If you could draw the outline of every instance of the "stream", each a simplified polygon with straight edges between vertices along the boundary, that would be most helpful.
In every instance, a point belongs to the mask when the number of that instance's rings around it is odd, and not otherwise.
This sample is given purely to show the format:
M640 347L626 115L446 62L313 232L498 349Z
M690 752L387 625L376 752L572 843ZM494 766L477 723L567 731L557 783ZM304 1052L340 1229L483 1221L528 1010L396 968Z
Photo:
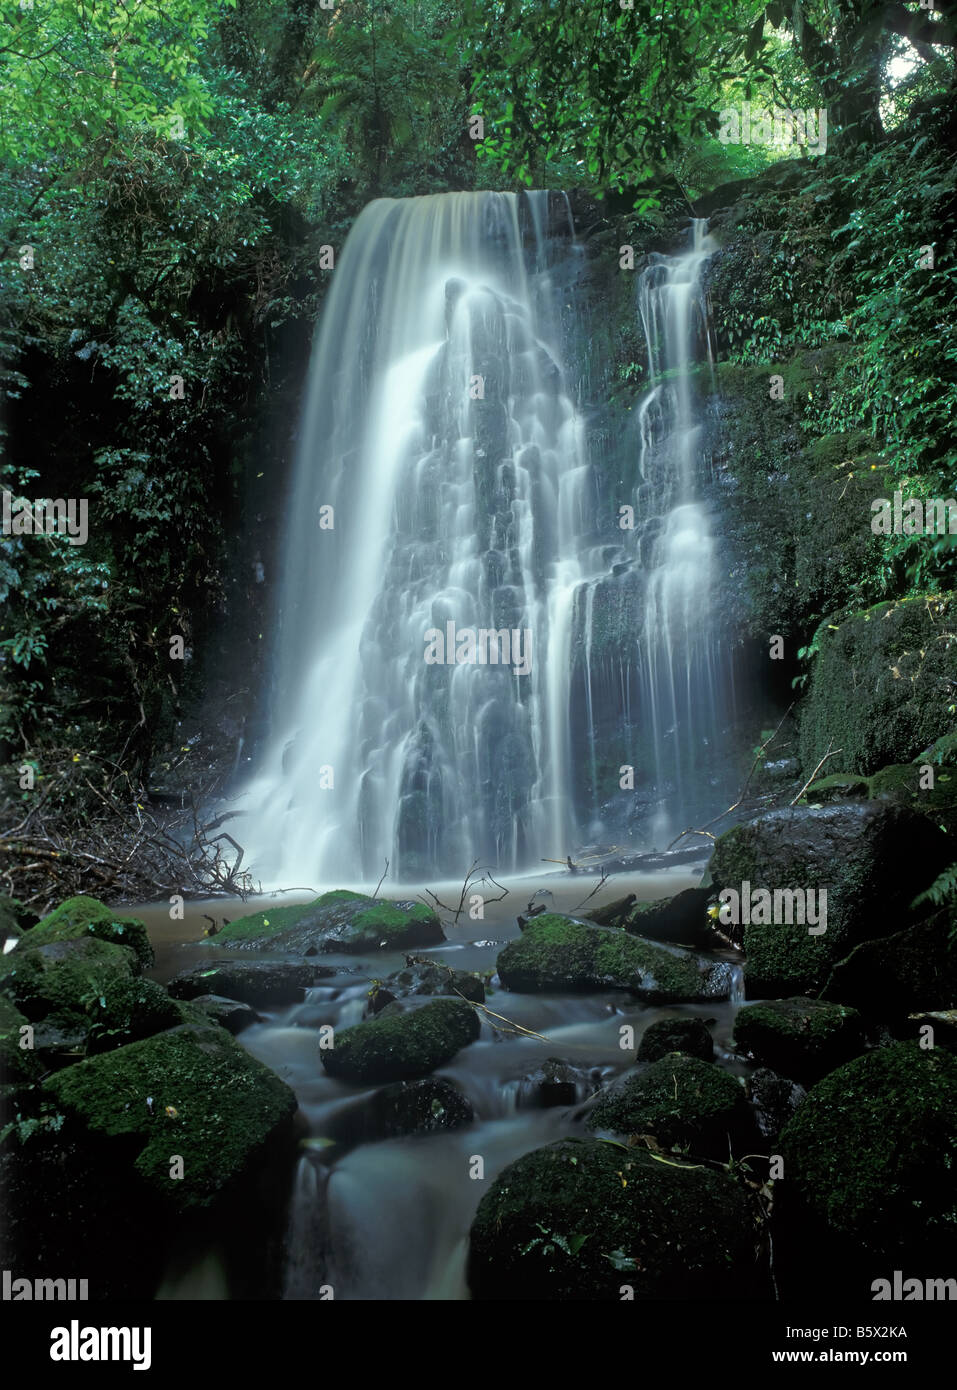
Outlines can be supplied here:
M466 1266L469 1228L479 1201L502 1169L528 1151L566 1136L582 1135L589 1097L630 1066L645 1027L665 1016L697 1016L707 1021L714 1037L717 1064L742 1075L748 1068L729 1051L734 1012L743 999L740 970L735 970L735 998L694 1005L645 1005L622 990L571 995L510 993L493 982L485 1007L540 1037L516 1034L502 1021L483 1013L481 1038L434 1074L456 1086L471 1102L475 1120L459 1130L361 1143L361 1111L377 1088L349 1086L326 1076L319 1059L320 1026L349 1027L363 1019L372 978L381 980L405 964L403 952L375 957L324 955L321 961L337 971L308 991L302 1003L260 1014L263 1021L244 1029L237 1041L293 1087L308 1131L300 1145L288 1217L283 1295L284 1299L467 1300ZM447 943L415 954L446 962L458 970L488 972L505 944L519 934L515 917L536 890L552 911L573 911L597 886L595 878L547 875L503 880L509 897L486 905L485 919L446 926ZM262 908L262 900L188 903L183 921L170 921L167 908L154 903L134 910L148 925L156 956L152 977L162 982L197 962L234 956L248 961L251 952L216 950L215 940L203 940L206 917L234 919ZM207 1248L171 1262L159 1299L223 1299L231 1297L227 1263ZM589 898L586 911L634 891L639 900L655 900L694 885L700 876L684 867L640 876L614 876ZM576 1068L575 1103L542 1108L536 1086L524 1079L550 1057ZM443 902L456 902L460 886L448 883L433 889ZM620 1030L625 1024L634 1027L633 1046L623 1048Z

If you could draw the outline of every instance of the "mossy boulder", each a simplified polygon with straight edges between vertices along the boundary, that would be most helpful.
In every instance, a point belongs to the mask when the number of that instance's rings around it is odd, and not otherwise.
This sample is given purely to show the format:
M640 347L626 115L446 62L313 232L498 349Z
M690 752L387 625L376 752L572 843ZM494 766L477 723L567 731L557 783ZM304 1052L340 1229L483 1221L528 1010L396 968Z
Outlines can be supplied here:
M425 904L411 900L396 901L374 898L344 890L334 890L307 904L269 909L231 922L217 935L216 944L307 955L319 952L370 953L413 949L441 944L445 939L438 916Z
M626 989L651 1002L671 1003L692 1002L707 998L728 998L732 973L724 962L711 962L679 949L646 941L617 930L594 926L557 914L546 913L531 920L520 937L507 945L497 958L497 972L505 988L518 992L585 991L606 988Z
M28 1035L21 1033L21 1029L29 1026L27 1020L6 997L0 994L0 1088L38 1080L43 1068L35 1048L22 1047L21 1043Z
M306 962L226 960L195 966L179 973L168 982L169 993L173 998L187 1000L213 993L257 1007L281 1006L303 1001L306 990L320 978L333 973L331 969Z
M910 903L918 890L933 881L952 853L947 836L928 819L904 806L870 801L815 807L793 807L768 813L732 828L717 839L709 868L714 890L728 888L742 894L745 882L751 889L815 891L815 909L820 909L820 891L826 890L826 931L815 935L800 920L756 923L726 928L742 942L746 954L745 981L749 998L818 994L832 969L859 942L903 928L911 919ZM901 863L914 867L906 875L900 872ZM779 918L789 904L782 899Z
M779 1137L786 1173L785 1189L842 1241L872 1257L908 1261L911 1270L937 1272L933 1263L952 1259L954 1230L957 1225L957 1186L952 1172L957 1141L957 1059L942 1049L925 1050L912 1043L899 1043L869 1053L837 1069L815 1085Z
M621 1300L626 1285L637 1299L725 1299L760 1296L764 1291L755 1256L757 1237L753 1209L746 1194L723 1172L659 1162L647 1154L592 1140L563 1140L524 1155L501 1172L480 1203L471 1228L468 1279L473 1297L480 1300Z
M852 1005L866 1014L889 1020L916 1009L946 1009L957 1003L957 911L951 906L939 910L918 924L900 932L861 943L832 968L822 993L823 998Z
M97 900L84 896L77 896L67 900L30 930L24 939L24 947L42 946L54 942L78 939L88 936L113 944L127 947L133 954L141 970L150 968L155 960L145 925L137 919L120 916Z
M659 1020L649 1026L642 1036L637 1053L637 1061L642 1062L653 1062L674 1052L680 1052L706 1062L713 1061L714 1046L711 1034L705 1023L699 1018L676 1017Z
M368 1011L376 1015L391 1002L414 996L460 996L473 1002L485 1003L485 988L482 978L474 973L455 970L439 962L418 961L390 974L382 982L374 982L375 987L370 995Z
M336 1033L333 1047L319 1050L322 1063L329 1076L358 1085L418 1079L449 1062L460 1050L479 1038L480 1023L474 1008L463 1000L441 998L406 1013L386 1013Z
M714 1066L681 1053L673 1053L628 1076L598 1101L586 1119L589 1128L621 1135L650 1135L662 1149L727 1160L729 1150L739 1151L755 1138L753 1121L743 1088L731 1075Z
M130 950L86 934L28 949L25 940L0 965L0 989L36 1027L35 1045L38 1051L54 1053L79 1050L102 1051L179 1024L179 1012L162 985L136 975L137 960Z
M150 1194L178 1213L210 1206L251 1171L270 1145L287 1132L296 1109L296 1097L281 1079L245 1052L226 1031L211 1024L204 1027L182 1026L66 1068L44 1083L59 1108L81 1128L87 1145L101 1154L105 1173L118 1167L122 1181L134 1170ZM183 1178L170 1178L174 1154L183 1159Z
M862 1018L855 1008L802 997L748 1005L738 1011L733 1028L736 1050L749 1054L757 1062L787 1077L803 1082L814 1081L864 1051L864 1031Z
M829 771L868 776L887 766L915 758L922 750L952 729L953 720L942 693L957 664L957 605L953 594L909 598L882 603L839 620L828 619L818 628L818 651L801 714L801 759L807 777L828 748L842 750L829 760Z
M707 911L711 893L709 888L690 888L672 897L645 903L638 903L632 908L624 922L625 930L633 934L659 942L699 946L714 942L714 937Z

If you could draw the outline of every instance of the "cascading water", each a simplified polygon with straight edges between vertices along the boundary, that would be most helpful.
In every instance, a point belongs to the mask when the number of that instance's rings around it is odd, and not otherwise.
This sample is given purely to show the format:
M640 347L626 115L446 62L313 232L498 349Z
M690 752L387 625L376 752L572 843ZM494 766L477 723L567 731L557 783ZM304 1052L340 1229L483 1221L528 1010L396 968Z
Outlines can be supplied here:
M574 282L580 257L565 195L478 193L374 201L359 216L340 259L317 337L291 507L272 739L248 793L247 857L264 881L327 886L376 880L388 858L393 879L411 881L423 873L461 875L477 857L505 872L574 850L589 800L594 829L603 727L641 729L638 767L671 807L654 832L684 813L685 782L699 777L720 702L709 610L711 535L698 495L698 442L687 378L705 322L696 273L710 249L698 223L692 252L676 258L654 257L639 278L639 301L653 385L639 406L638 531L624 543L611 506L600 503L600 478L585 456L583 419L570 400L562 369L556 281ZM615 678L592 647L600 624L597 601L613 561L639 582L626 593L641 634L617 645ZM584 668L584 702L572 696L575 668ZM477 634L478 652L461 645L467 632ZM611 749L615 770L627 750Z
M720 743L733 702L732 668L727 649L720 641L715 608L715 549L708 506L702 499L710 478L692 393L692 373L711 360L708 314L699 275L713 248L703 221L693 222L690 250L677 256L649 255L637 281L637 306L647 352L649 384L636 407L637 479L631 494L619 500L634 510L634 530L615 552L604 552L604 574L583 586L576 625L583 632L576 701L589 735L581 754L588 764L589 784L580 789L596 815L593 830L602 834L604 818L619 786L619 765L631 766L645 815L632 820L644 842L662 847L672 835L719 810L724 793ZM598 555L592 555L591 571L602 568Z
M284 882L345 882L377 877L386 858L400 878L421 870L458 872L479 855L506 869L545 853L566 853L573 829L567 778L571 750L565 690L570 599L581 574L578 551L587 518L589 473L582 450L582 424L565 391L551 329L550 264L556 254L575 255L565 198L485 193L377 201L362 211L341 257L317 341L294 495L279 658L281 693L273 727L279 732L249 798L255 818L246 845L262 876ZM427 632L449 633L449 626L518 636L528 666L494 642L477 664L462 663L457 639L445 662L427 663Z

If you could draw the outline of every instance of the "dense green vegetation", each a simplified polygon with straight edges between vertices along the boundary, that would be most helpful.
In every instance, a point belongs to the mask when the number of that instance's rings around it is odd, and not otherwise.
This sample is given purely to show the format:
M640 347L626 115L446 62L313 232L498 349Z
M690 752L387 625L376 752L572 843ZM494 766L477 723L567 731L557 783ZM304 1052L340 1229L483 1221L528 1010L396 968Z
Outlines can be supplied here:
M954 10L853 0L761 5L500 0L462 6L439 0L133 0L2 4L0 11L0 196L4 250L0 310L4 397L2 486L15 497L86 497L96 519L86 545L5 534L0 545L0 734L4 799L14 808L40 787L47 814L81 818L112 802L134 809L177 762L180 777L201 787L251 708L269 635L272 574L280 559L280 517L310 334L338 252L356 214L370 198L469 188L564 187L598 199L636 234L670 236L675 216L718 185L736 183L713 290L720 357L730 370L783 371L792 390L784 408L794 450L817 450L813 467L781 501L780 536L763 527L747 602L754 631L785 631L812 654L814 631L830 613L954 586L955 537L926 542L903 536L835 560L837 533L816 528L826 563L798 535L793 512L828 485L907 490L922 497L953 493L954 449L947 425L957 403L954 295ZM721 141L722 112L748 101L757 108L828 109L827 153ZM738 482L764 477L784 435L777 418L748 438ZM809 584L795 592L788 547L801 546ZM170 639L180 634L187 660L170 660ZM615 376L630 383L634 365L622 359ZM211 717L190 724L203 696Z

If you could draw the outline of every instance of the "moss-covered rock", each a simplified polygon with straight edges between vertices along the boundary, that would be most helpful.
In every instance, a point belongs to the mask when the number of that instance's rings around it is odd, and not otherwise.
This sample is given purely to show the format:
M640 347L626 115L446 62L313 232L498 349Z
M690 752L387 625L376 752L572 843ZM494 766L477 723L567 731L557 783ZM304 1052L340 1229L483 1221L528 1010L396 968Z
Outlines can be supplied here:
M34 926L38 920L35 913L23 904L20 900L5 894L0 894L0 943L9 938L18 938L27 930Z
M321 1062L330 1076L359 1085L417 1079L450 1061L460 1050L476 1040L480 1033L480 1023L474 1008L463 1000L441 998L410 1012L397 1014L386 1013L336 1033L333 1047L320 1049Z
M626 989L651 1002L672 1003L729 997L731 969L722 962L710 962L680 949L645 941L617 930L588 925L558 914L546 913L532 920L519 938L509 943L497 958L497 971L505 988L519 992L584 991L605 988Z
M0 1088L37 1080L43 1070L35 1048L22 1047L21 1042L30 1035L21 1033L21 1029L29 1026L27 1020L6 997L0 994Z
M785 1162L786 1188L836 1235L869 1255L909 1261L908 1269L936 1271L932 1262L951 1260L957 1215L957 1189L952 1168L957 1141L957 1059L941 1049L924 1050L912 1043L901 1043L871 1052L838 1068L814 1087L781 1134L780 1143Z
M754 889L814 891L818 909L821 890L826 890L826 931L815 935L798 920L747 924L738 929L746 953L745 978L749 998L819 993L833 967L855 945L878 934L897 931L911 920L910 903L919 889L932 882L952 852L946 835L929 820L905 807L879 802L851 802L831 806L786 808L735 826L717 839L709 867L714 889L730 888L741 894L744 882ZM902 862L914 868L904 875L899 871Z
M801 713L801 758L807 776L828 748L842 750L829 760L829 771L870 775L885 767L911 759L952 728L953 718L941 693L957 665L957 606L953 593L881 603L843 619L825 621L818 630L818 654L813 664L810 685Z
M481 1202L471 1228L468 1276L473 1298L485 1300L621 1300L623 1286L630 1286L635 1299L722 1299L760 1296L764 1291L755 1261L756 1226L750 1201L732 1179L721 1172L662 1163L647 1154L596 1141L564 1140L524 1155L501 1172Z
M601 1072L597 1068L590 1072L582 1068L574 1066L559 1058L548 1058L539 1066L519 1079L517 1102L519 1108L547 1108L553 1106L570 1106L584 1099L601 1085Z
M734 1027L735 1047L761 1064L798 1081L807 1082L816 1080L862 1052L864 1048L863 1020L856 1010L843 1005L797 997L776 1001L748 1005L737 1012Z
M706 1062L713 1061L714 1047L711 1034L705 1023L699 1018L676 1017L663 1019L649 1025L642 1036L637 1053L637 1061L642 1062L653 1062L674 1052L680 1052Z
M822 992L824 998L852 1005L866 1014L890 1020L913 1010L950 1008L957 1000L957 910L952 906L938 910L922 922L901 932L859 944L832 969Z
M152 1194L175 1212L207 1207L250 1172L268 1146L286 1130L296 1109L295 1095L275 1074L250 1056L222 1029L210 1024L205 1027L182 1026L71 1066L50 1078L44 1086L62 1110L82 1128L86 1143L101 1153L106 1172L117 1166L126 1180L132 1167ZM175 1154L183 1159L183 1179L170 1177Z
M187 1000L213 993L254 1006L278 1006L302 1001L306 990L320 978L333 973L330 968L306 962L226 960L195 966L179 973L169 981L168 990L173 998Z
M307 904L269 909L231 922L217 935L216 944L309 955L319 952L371 953L383 950L407 950L439 944L446 940L438 918L425 904L409 900L395 901L373 898L346 890L334 890Z
M588 1115L588 1128L623 1135L651 1135L662 1149L685 1152L697 1156L727 1159L730 1150L738 1151L754 1139L754 1125L743 1087L723 1070L681 1053L673 1053L628 1076L597 1103Z
M813 781L808 788L801 802L808 804L827 804L852 799L869 799L869 788L867 779L852 774L831 774Z
M0 989L37 1027L34 1044L39 1052L55 1054L85 1050L97 1052L148 1036L180 1023L179 1012L162 985L136 975L137 961L131 950L85 934L27 950L26 939L0 965Z
M120 916L97 900L84 896L77 896L67 900L30 930L24 940L24 946L31 947L90 936L109 943L124 946L132 951L141 970L152 967L154 956L145 925L137 919Z

